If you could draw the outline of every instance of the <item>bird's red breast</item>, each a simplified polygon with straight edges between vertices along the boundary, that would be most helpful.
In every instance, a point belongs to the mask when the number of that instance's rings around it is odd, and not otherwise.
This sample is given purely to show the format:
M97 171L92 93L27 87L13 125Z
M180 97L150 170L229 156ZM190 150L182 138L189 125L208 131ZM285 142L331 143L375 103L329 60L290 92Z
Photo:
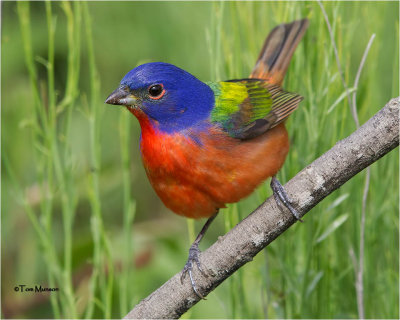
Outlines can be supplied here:
M202 218L209 217L216 213L217 209L225 207L225 203L234 203L247 196L263 181L269 177L275 175L282 166L289 149L287 132L283 124L279 125L256 138L244 142L230 137L227 133L216 127L195 133L196 139L179 132L171 134L167 134L158 130L156 124L151 123L145 114L138 109L129 109L139 120L142 131L142 136L140 146L143 163L150 182L158 195L166 206L174 212L180 215L192 218Z

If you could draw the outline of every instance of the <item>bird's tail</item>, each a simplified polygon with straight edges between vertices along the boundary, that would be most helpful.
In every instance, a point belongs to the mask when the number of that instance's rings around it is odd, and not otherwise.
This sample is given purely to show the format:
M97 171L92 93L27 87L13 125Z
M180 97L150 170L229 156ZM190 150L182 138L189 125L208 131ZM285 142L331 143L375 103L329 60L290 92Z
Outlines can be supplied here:
M272 30L266 39L255 66L249 78L267 79L272 84L281 85L285 75L292 56L298 44L302 38L309 24L308 19L301 19L288 24L283 24L279 25Z

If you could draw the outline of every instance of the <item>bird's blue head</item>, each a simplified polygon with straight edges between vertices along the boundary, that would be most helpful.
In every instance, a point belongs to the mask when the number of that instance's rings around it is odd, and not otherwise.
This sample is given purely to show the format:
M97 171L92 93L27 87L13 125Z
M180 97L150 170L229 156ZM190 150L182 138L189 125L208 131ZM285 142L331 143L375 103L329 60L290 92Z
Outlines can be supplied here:
M119 87L107 98L106 103L110 104L123 105L132 110L139 109L144 112L151 121L157 125L160 130L169 133L175 132L192 126L208 117L214 105L214 93L210 87L187 72L173 65L159 62L154 62L141 65L128 72L122 80Z

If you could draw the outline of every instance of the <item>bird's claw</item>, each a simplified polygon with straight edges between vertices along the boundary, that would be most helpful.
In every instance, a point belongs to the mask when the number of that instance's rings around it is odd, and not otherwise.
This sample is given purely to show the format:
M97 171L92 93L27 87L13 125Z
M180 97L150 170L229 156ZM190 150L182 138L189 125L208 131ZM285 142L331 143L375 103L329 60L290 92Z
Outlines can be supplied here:
M298 221L303 222L297 210L292 207L291 202L283 187L276 177L272 177L271 182L271 188L273 191L274 198L278 205L279 205L283 204L292 214Z
M201 267L201 265L199 259L199 255L200 251L198 247L198 245L194 244L190 247L189 252L189 256L187 261L182 271L181 278L180 278L182 285L187 273L189 276L191 283L193 289L196 294L196 295L202 299L206 300L206 298L201 294L200 293L197 288L192 274L193 267L193 263L195 263L200 272L206 277L208 276L206 274Z

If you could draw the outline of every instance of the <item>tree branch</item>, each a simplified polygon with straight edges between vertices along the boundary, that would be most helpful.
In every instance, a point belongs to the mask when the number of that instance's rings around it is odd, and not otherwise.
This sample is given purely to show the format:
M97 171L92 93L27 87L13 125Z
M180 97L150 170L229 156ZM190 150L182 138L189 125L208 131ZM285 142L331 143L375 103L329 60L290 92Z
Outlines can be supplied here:
M395 98L355 132L348 137L340 141L332 148L300 172L285 185L285 189L292 200L301 217L332 192L340 187L359 172L373 163L399 145L399 98ZM291 213L277 205L274 199L270 197L263 204L204 252L200 256L201 264L209 276L207 278L201 275L195 267L194 276L199 291L205 296L243 265L252 260L254 256L292 225L295 221ZM192 290L189 279L185 280L183 286L180 282L180 273L178 273L136 306L124 319L155 318L178 318L200 300Z

